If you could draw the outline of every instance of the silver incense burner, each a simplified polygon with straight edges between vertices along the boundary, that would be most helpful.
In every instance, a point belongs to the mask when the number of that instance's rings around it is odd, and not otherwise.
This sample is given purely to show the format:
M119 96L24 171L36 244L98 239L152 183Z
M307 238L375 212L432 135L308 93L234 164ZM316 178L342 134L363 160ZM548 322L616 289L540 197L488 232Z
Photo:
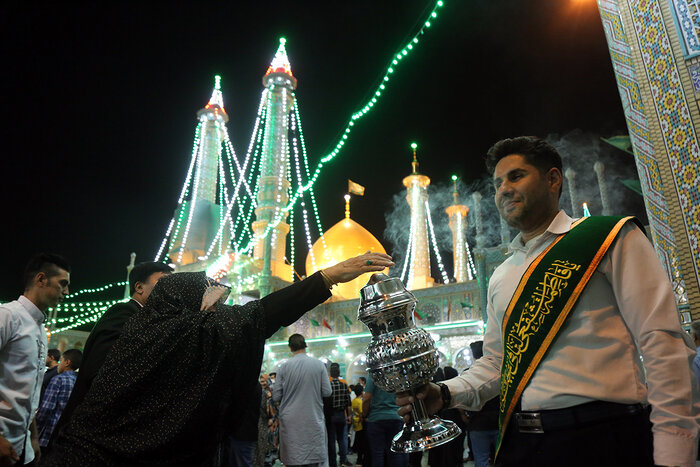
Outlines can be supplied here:
M361 299L357 317L371 330L372 338L366 352L368 370L375 384L388 392L411 392L431 381L439 365L438 353L433 340L426 330L415 327L414 316L417 300L404 286L400 279L379 273L372 275L367 285L360 290ZM425 450L444 444L457 437L462 432L454 422L443 420L436 416L431 417L427 414L423 401L416 400L413 406L413 420L399 433L393 438L391 449L395 452L408 453Z

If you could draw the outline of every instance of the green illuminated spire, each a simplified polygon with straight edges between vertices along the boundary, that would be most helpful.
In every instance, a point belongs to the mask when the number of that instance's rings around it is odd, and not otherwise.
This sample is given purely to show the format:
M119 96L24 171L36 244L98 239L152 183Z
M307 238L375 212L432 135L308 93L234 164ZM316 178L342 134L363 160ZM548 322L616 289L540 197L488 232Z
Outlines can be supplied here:
M283 37L281 37L278 49L265 75L266 76L272 73L283 73L293 77L290 63L287 54L285 46L287 40Z
M217 105L222 109L224 108L223 101L223 97L221 89L221 75L215 75L215 85L208 106Z

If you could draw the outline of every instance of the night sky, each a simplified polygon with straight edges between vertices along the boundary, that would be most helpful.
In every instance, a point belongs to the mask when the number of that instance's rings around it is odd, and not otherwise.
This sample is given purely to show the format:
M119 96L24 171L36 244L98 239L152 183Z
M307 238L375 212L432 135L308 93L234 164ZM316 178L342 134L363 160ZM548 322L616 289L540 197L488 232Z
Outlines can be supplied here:
M71 5L67 3L6 7L0 21L3 51L2 95L2 236L4 248L0 300L14 299L21 290L20 275L27 258L42 250L66 255L73 267L73 291L124 279L130 252L137 252L137 261L152 260L172 216L190 160L197 111L209 101L215 74L220 74L233 145L240 157L245 155L262 89L261 78L276 51L280 35L286 37L311 167L335 145L351 114L368 100L393 56L416 31L433 5L433 1L360 1L348 2L258 2L254 5L165 2L150 6L123 3ZM445 5L418 47L402 63L374 110L357 123L342 153L324 169L316 188L325 229L342 219L347 177L367 187L365 198L353 198L353 218L381 239L392 196L402 190L401 179L410 172L410 141L418 141L421 170L438 184L457 172L466 182L484 177L483 156L490 145L500 138L525 134L544 136L577 130L604 137L627 132L598 10L593 0L445 0Z

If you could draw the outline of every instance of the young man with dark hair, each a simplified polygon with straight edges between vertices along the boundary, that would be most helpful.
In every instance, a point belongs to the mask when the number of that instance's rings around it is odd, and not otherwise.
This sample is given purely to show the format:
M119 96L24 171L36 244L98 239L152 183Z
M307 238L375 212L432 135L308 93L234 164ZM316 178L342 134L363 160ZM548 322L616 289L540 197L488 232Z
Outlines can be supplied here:
M351 465L348 460L347 456L348 452L348 441L347 428L351 421L351 403L349 390L347 384L340 379L340 369L339 364L334 362L330 364L330 381L332 392L329 403L330 413L326 420L328 439L329 465L332 467L337 467L336 450L336 440L339 448L338 452L340 456L340 463L344 466Z
M309 357L306 353L306 345L304 337L299 334L293 334L289 339L288 344L293 356L277 369L277 380L273 388L273 400L279 404L279 429L280 459L286 466L303 465L320 466L328 462L327 438L323 410L323 398L331 395L332 391L325 365L319 360Z
M60 419L52 433L57 434L60 429L70 418L76 407L81 403L91 387L93 381L104 362L110 350L121 334L123 328L128 319L143 307L159 279L164 275L172 273L172 269L164 263L156 262L144 262L134 266L129 276L131 299L126 302L116 304L107 310L98 321L88 337L84 349L83 363L70 397Z
M417 392L431 414L445 406L476 410L500 393L500 443L495 464L505 466L528 465L606 466L613 465L694 465L700 400L690 365L696 350L681 327L672 287L653 247L633 218L593 217L574 220L558 207L562 184L561 162L555 149L541 139L522 137L497 142L488 152L487 165L493 176L496 206L503 220L520 231L510 245L511 254L494 272L489 282L487 311L489 324L484 337L484 355L464 374L437 385L432 383ZM412 396L398 395L400 414L410 418Z
M52 433L64 409L72 391L77 377L75 371L79 369L82 361L82 352L77 349L71 349L64 352L58 365L58 375L51 380L43 397L36 415L37 427L39 431L39 444L44 454L49 442Z
M0 465L27 464L39 458L40 454L34 414L38 409L47 353L47 337L44 328L45 314L48 308L55 306L67 296L70 282L70 267L65 259L57 255L41 253L33 257L28 263L24 273L24 294L15 301L0 305L0 398L3 402L0 406Z
M51 379L59 373L57 373L58 367L58 363L60 360L61 354L58 349L53 348L48 350L46 360L46 370L43 379L41 390L41 397L42 397Z

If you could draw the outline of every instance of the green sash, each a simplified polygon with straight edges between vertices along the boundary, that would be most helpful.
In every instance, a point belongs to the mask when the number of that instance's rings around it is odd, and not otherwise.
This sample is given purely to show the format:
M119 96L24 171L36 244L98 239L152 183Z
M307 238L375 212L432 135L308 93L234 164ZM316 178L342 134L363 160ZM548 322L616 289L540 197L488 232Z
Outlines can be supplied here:
M501 369L501 384L499 421L500 433L497 453L513 412L524 390L537 367L544 357L577 300L608 249L625 223L630 220L638 221L632 217L595 216L580 219L573 224L570 231L557 237L528 267L516 289L503 318L503 359Z

